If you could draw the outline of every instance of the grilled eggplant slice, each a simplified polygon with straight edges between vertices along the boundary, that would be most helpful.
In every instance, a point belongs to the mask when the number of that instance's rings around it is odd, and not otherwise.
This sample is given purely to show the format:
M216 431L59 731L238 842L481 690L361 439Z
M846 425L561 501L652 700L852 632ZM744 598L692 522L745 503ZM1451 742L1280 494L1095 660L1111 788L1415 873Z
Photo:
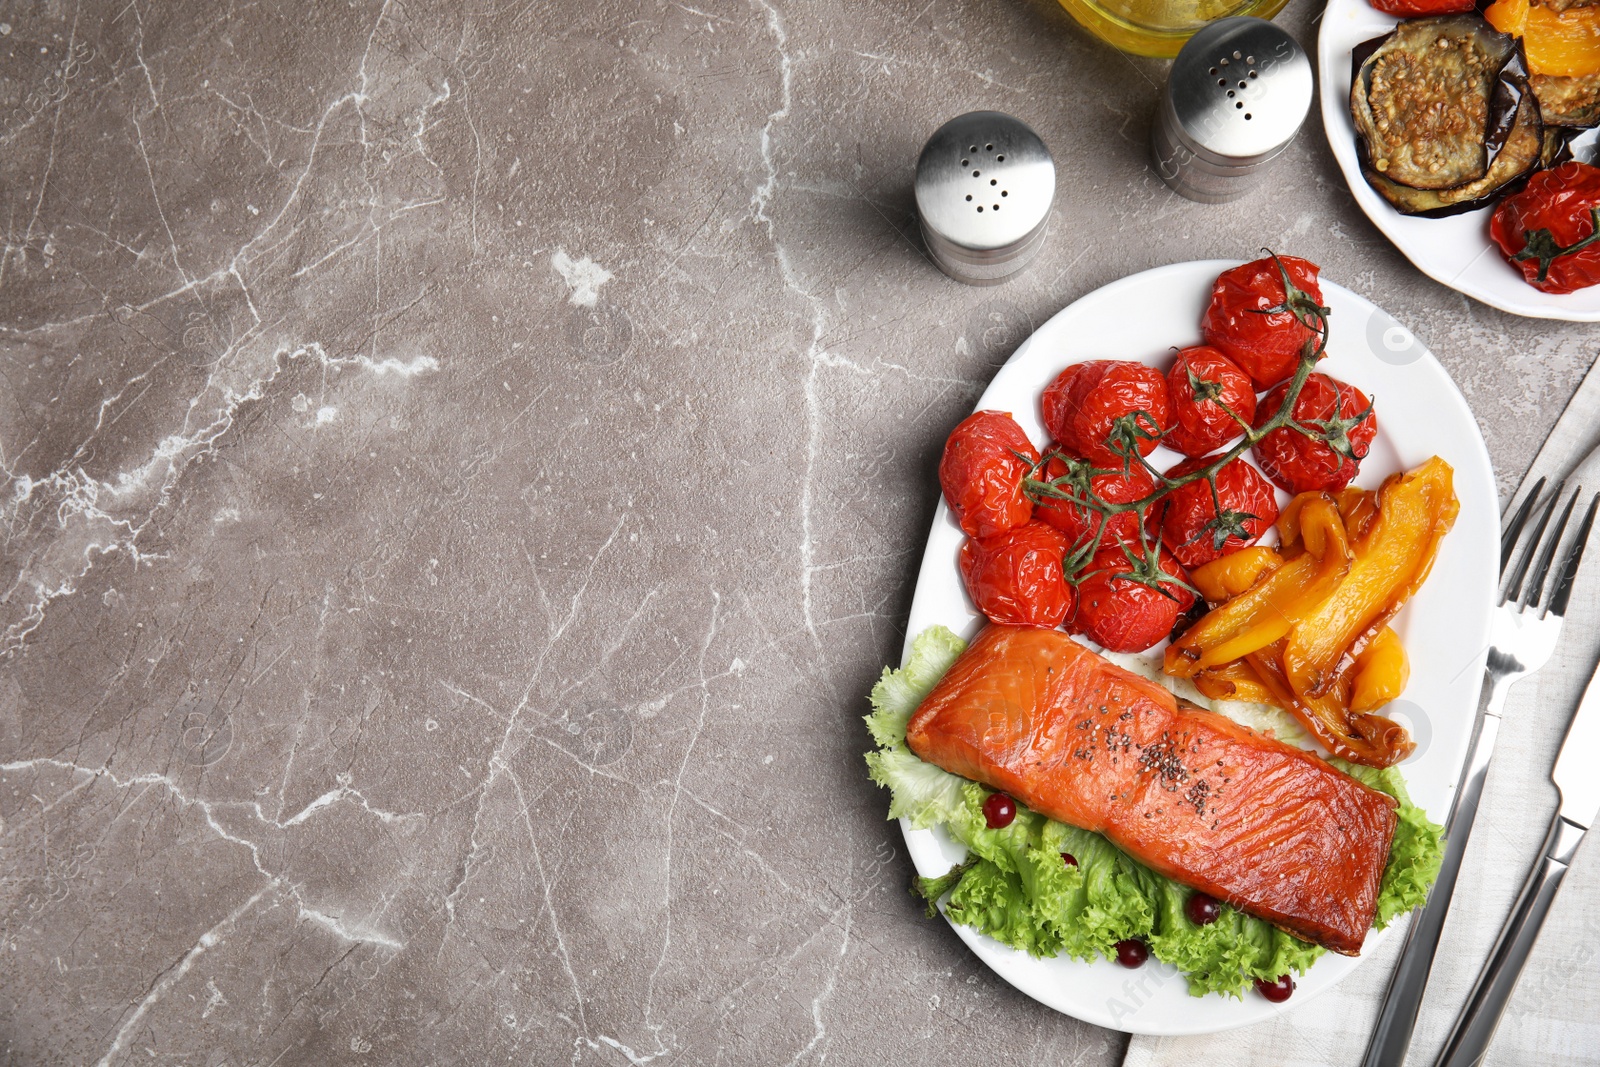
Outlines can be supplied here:
M1530 93L1523 96L1519 102L1513 126L1483 178L1448 190L1420 190L1393 182L1363 162L1363 173L1373 188L1403 214L1431 217L1444 217L1486 206L1515 188L1537 168L1545 152L1546 143L1539 117L1538 106Z
M1544 147L1543 122L1528 80L1519 40L1496 31L1476 13L1408 20L1384 37L1366 43L1355 50L1351 105L1361 166L1368 183L1402 213L1435 216L1453 214L1481 206L1538 166Z
M1600 75L1564 76L1532 74L1530 78L1532 89L1540 105L1543 120L1547 125L1582 129L1600 125Z
M1553 126L1547 124L1544 129L1543 146L1539 163L1535 170L1551 169L1574 158L1571 143L1578 131L1565 127ZM1507 188L1507 194L1520 188L1520 182L1518 188Z

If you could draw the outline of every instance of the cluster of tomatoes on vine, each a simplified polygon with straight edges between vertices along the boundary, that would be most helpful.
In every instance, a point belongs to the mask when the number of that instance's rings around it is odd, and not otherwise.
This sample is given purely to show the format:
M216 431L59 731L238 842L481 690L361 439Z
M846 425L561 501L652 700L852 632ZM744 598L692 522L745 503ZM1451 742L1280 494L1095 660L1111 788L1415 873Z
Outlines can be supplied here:
M1043 391L1042 420L1053 440L1041 453L1009 413L980 410L958 425L946 442L939 470L944 497L968 538L960 554L960 570L972 601L993 622L1052 628L1063 625L1112 651L1144 651L1168 636L1198 600L1185 571L1251 545L1271 527L1280 512L1273 484L1291 493L1340 490L1354 478L1378 429L1370 401L1359 389L1313 370L1326 349L1328 312L1317 283L1318 267L1303 259L1270 255L1220 274L1200 326L1205 344L1180 350L1166 374L1134 360L1096 360L1070 365ZM1164 472L1147 459L1160 443L1187 457ZM1251 450L1260 469L1242 459Z

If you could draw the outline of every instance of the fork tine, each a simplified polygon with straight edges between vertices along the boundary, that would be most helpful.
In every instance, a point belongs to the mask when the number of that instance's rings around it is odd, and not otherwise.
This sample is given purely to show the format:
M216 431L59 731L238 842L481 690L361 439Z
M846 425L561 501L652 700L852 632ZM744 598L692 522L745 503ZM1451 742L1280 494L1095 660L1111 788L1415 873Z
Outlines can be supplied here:
M1527 600L1528 605L1538 605L1542 598L1549 566L1562 539L1576 503L1582 491L1581 486L1574 490L1563 511L1560 520L1544 539L1538 559L1530 578L1531 586Z
M1527 542L1516 562L1509 577L1503 601L1519 601L1523 581L1530 563L1538 551L1548 524L1564 493L1565 487L1564 482L1558 485L1541 514L1532 536Z
M1546 484L1546 477L1540 477L1525 496L1502 535L1500 571L1503 577L1524 526Z
M1563 562L1557 578L1548 613L1563 617L1568 604L1574 581L1587 542L1596 518L1597 507L1600 507L1600 492L1593 497L1578 530L1575 539Z

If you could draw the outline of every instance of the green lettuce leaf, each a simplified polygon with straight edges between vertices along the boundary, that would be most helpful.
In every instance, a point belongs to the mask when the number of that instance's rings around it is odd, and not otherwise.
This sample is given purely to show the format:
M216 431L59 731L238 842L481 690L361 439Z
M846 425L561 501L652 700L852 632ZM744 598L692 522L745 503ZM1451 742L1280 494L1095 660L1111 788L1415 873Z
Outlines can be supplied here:
M1211 992L1240 997L1256 978L1272 980L1290 972L1303 973L1325 951L1222 903L1217 920L1202 927L1190 921L1184 908L1193 891L1165 877L1155 876L1161 883L1156 928L1149 938L1152 954L1185 972L1191 995L1200 996Z
M868 753L866 759L873 782L892 790L888 819L906 818L916 828L926 828L961 818L964 791L971 783L917 757L902 744Z
M905 818L919 829L962 819L965 788L973 784L913 755L905 745L905 728L913 712L965 648L967 643L943 626L932 626L914 638L907 662L898 671L885 668L869 699L874 710L864 719L879 749L866 755L871 780L891 791L889 819Z
M969 792L968 817L946 826L972 850L967 860L939 878L919 879L914 891L931 904L950 892L945 914L953 920L1035 956L1067 955L1084 960L1113 955L1117 941L1138 937L1148 941L1153 955L1185 972L1192 996L1212 992L1241 997L1255 978L1272 979L1290 972L1302 974L1324 951L1223 904L1218 921L1201 927L1189 921L1183 908L1193 891L1152 871L1113 846L1104 837L1062 824L1019 807L1017 819L1007 828L970 834L971 814L988 792L974 785ZM1063 852L1079 861L1076 866L1065 863Z
M1272 954L1265 966L1254 971L1255 977L1271 980L1288 973L1303 974L1326 950L1302 940L1280 929L1272 928L1273 939Z
M979 857L972 855L962 862L953 867L944 875L933 877L916 876L911 889L912 895L925 900L927 917L934 918L938 916L937 901L953 890L967 872L982 861Z
M873 712L864 718L877 746L888 748L905 742L905 729L910 717L927 694L966 648L966 642L945 627L936 625L926 629L913 640L910 654L904 666L898 670L885 669L869 695Z
M1018 875L987 861L981 861L965 873L946 904L945 913L955 921L971 927L999 941L1037 957L1055 956L1061 947L1059 935L1052 925L1040 922L1032 900L1028 896Z
M1151 889L1157 876L1101 836L1048 819L1044 840L1047 850L1068 870L1078 872L1078 881L1064 897L1042 903L1064 929L1065 951L1075 958L1086 959L1113 954L1116 941L1148 935L1153 926L1154 912ZM1076 867L1068 866L1062 858L1063 852L1078 861Z

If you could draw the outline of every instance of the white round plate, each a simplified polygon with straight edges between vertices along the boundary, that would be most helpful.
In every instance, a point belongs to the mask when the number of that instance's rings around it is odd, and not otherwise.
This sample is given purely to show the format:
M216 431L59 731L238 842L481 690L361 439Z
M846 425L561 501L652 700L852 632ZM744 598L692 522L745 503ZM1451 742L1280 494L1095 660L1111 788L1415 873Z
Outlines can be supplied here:
M1416 341L1405 347L1403 328L1369 301L1323 278L1320 286L1332 313L1326 372L1363 390L1374 400L1380 430L1356 484L1376 488L1386 476L1440 455L1454 467L1461 514L1445 540L1427 583L1394 622L1411 658L1412 675L1403 697L1419 749L1402 767L1413 799L1442 824L1462 765L1477 706L1498 564L1498 505L1488 455L1469 407L1439 362ZM1201 343L1198 324L1216 276L1235 262L1200 261L1153 269L1102 287L1055 315L1022 344L981 397L977 408L1010 411L1034 442L1047 441L1039 413L1039 394L1065 366L1090 359L1133 359L1166 370L1174 347ZM1154 959L1135 972L1108 960L1035 959L957 924L954 929L989 967L1020 990L1049 1007L1094 1024L1143 1035L1202 1034L1255 1023L1306 1001L1331 987L1361 961L1327 953L1308 971L1285 1006L1249 993L1241 1000L1217 995L1191 997L1182 976ZM932 526L909 617L907 643L929 625L942 624L970 640L984 624L966 596L956 566L963 535L942 500ZM944 875L965 851L941 830L917 830L902 822L909 853L921 876ZM1160 447L1151 458L1160 470L1182 457ZM1384 934L1374 930L1365 941L1368 952Z
M1389 32L1400 20L1374 9L1367 0L1327 0L1318 40L1319 87L1324 126L1333 152L1356 202L1379 230L1424 273L1443 284L1491 306L1521 316L1581 322L1600 321L1600 285L1568 294L1545 294L1527 283L1506 261L1488 233L1492 206L1437 220L1402 215L1372 189L1360 172L1349 102L1352 83L1351 54L1355 46ZM1594 138L1591 132L1574 145L1580 150Z

